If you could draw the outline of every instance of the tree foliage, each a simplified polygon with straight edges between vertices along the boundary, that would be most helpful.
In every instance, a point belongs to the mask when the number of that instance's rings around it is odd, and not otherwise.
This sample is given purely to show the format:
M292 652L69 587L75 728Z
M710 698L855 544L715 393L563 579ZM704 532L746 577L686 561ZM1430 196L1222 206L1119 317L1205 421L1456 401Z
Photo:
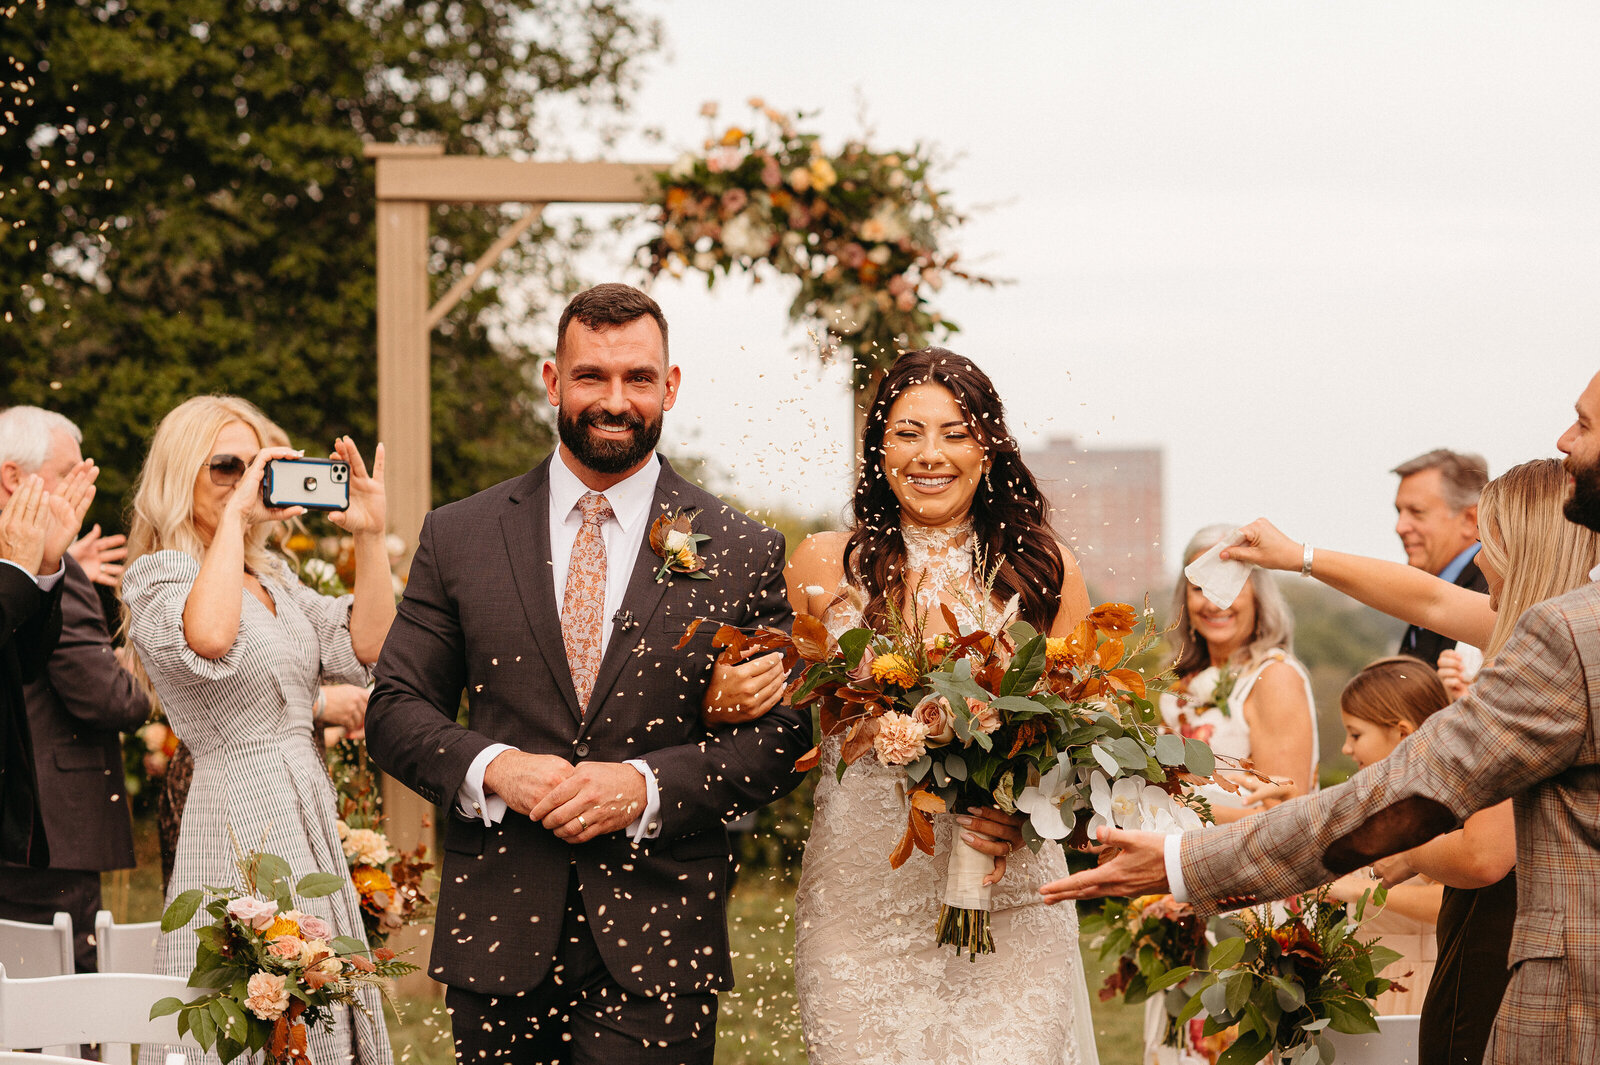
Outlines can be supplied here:
M628 1L526 0L27 0L0 10L0 249L0 382L5 402L46 405L77 420L105 470L96 518L114 521L154 425L169 408L191 394L224 390L256 401L302 445L319 450L344 431L370 446L376 435L374 175L362 142L437 140L451 153L540 151L562 105L613 115L626 107L639 63L658 45L658 28ZM550 429L538 413L533 354L506 342L492 315L500 294L484 284L433 334L434 499L455 498L523 470L549 447ZM585 234L536 226L500 265L499 283L525 289L530 313L542 312L578 286L571 261ZM435 297L506 225L499 207L449 206L431 218Z

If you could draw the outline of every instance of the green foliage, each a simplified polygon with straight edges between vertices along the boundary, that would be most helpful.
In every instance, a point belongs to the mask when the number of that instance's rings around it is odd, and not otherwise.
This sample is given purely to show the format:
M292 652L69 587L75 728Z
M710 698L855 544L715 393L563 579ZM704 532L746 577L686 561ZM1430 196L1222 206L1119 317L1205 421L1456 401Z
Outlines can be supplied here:
M86 432L85 450L105 467L93 519L113 526L154 425L178 401L197 392L228 391L256 401L302 445L318 450L346 431L368 446L376 437L374 189L363 142L435 139L452 152L539 150L547 113L563 98L620 110L635 87L635 68L657 45L658 27L628 0L600 3L518 0L433 4L316 0L272 4L226 0L154 0L133 4L80 0L31 0L0 21L0 54L8 83L0 95L0 269L0 388L9 403L38 403L73 417ZM483 285L435 330L432 373L435 499L456 498L525 469L549 447L550 429L539 417L534 355L493 338L497 290ZM498 266L501 285L516 285L539 315L578 286L571 264L587 233L535 226ZM505 225L498 207L454 206L431 216L435 296L454 281Z

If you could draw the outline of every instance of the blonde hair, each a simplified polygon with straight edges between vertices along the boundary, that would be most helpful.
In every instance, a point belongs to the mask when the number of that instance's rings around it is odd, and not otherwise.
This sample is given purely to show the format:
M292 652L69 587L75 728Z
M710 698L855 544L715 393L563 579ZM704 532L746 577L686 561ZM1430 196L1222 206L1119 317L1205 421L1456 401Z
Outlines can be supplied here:
M1537 603L1588 584L1590 571L1600 562L1600 535L1566 519L1562 511L1566 495L1566 475L1560 460L1549 458L1519 464L1488 483L1481 496L1479 514L1482 559L1503 576L1495 625L1484 655L1491 658L1505 645L1522 613Z
M1293 618L1275 580L1262 569L1253 567L1247 582L1255 595L1256 609L1255 627L1249 640L1230 658L1230 663L1246 670L1275 649L1290 653L1293 633ZM1174 591L1172 612L1177 636L1177 658L1173 668L1179 677L1188 676L1210 666L1209 646L1194 631L1188 605L1188 578L1180 572ZM1185 565L1220 541L1237 527L1225 524L1214 524L1202 528L1190 540L1183 553Z
M260 447L287 435L252 403L236 397L223 395L194 396L169 412L158 425L144 464L135 483L128 537L127 566L131 567L143 555L162 550L179 550L203 561L206 545L194 520L194 482L212 456L211 449L219 433L228 425L239 421L253 429ZM254 525L245 535L245 565L250 571L264 575L274 571L273 556L266 546L274 531L275 522Z
M1422 660L1407 656L1394 656L1376 660L1351 679L1340 694L1340 711L1352 717L1386 727L1395 727L1404 724L1415 730L1432 714L1449 705L1452 701L1436 671Z

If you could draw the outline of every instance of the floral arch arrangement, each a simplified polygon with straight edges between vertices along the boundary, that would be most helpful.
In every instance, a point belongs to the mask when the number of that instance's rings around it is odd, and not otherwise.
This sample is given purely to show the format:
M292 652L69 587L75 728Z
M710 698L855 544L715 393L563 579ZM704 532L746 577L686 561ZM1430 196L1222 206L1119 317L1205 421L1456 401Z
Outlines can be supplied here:
M804 114L786 115L756 98L749 101L755 120L749 130L736 125L706 139L703 153L686 152L668 170L658 173L659 188L650 201L660 232L641 249L651 275L701 272L710 286L736 270L747 271L759 282L767 269L797 279L800 287L789 309L790 320L820 323L830 334L821 351L826 359L842 348L853 360L856 395L868 392L901 351L918 348L959 329L932 306L931 299L950 277L990 286L995 282L957 269L958 255L942 246L966 218L952 210L931 183L932 155L920 145L906 151L879 151L853 140L832 155L824 150L818 135L796 129ZM717 105L706 104L701 113L714 123Z

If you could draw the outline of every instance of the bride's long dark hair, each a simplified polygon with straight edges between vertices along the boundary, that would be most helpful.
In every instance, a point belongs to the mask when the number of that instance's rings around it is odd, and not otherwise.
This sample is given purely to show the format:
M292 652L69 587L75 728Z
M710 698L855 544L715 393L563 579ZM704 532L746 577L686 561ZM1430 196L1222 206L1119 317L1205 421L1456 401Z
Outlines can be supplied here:
M885 622L888 602L904 603L906 549L902 529L902 509L884 470L884 443L891 406L909 387L935 382L953 394L969 429L984 448L989 470L979 483L971 507L974 546L985 567L999 566L993 590L1003 602L1019 595L1020 617L1040 631L1047 631L1059 611L1065 566L1060 546L1046 523L1045 501L1032 474L1023 463L1017 443L1005 424L1003 404L990 378L970 360L940 347L932 347L902 354L881 380L867 417L863 435L862 463L853 498L854 527L845 549L847 578L868 597L863 620L875 627Z

